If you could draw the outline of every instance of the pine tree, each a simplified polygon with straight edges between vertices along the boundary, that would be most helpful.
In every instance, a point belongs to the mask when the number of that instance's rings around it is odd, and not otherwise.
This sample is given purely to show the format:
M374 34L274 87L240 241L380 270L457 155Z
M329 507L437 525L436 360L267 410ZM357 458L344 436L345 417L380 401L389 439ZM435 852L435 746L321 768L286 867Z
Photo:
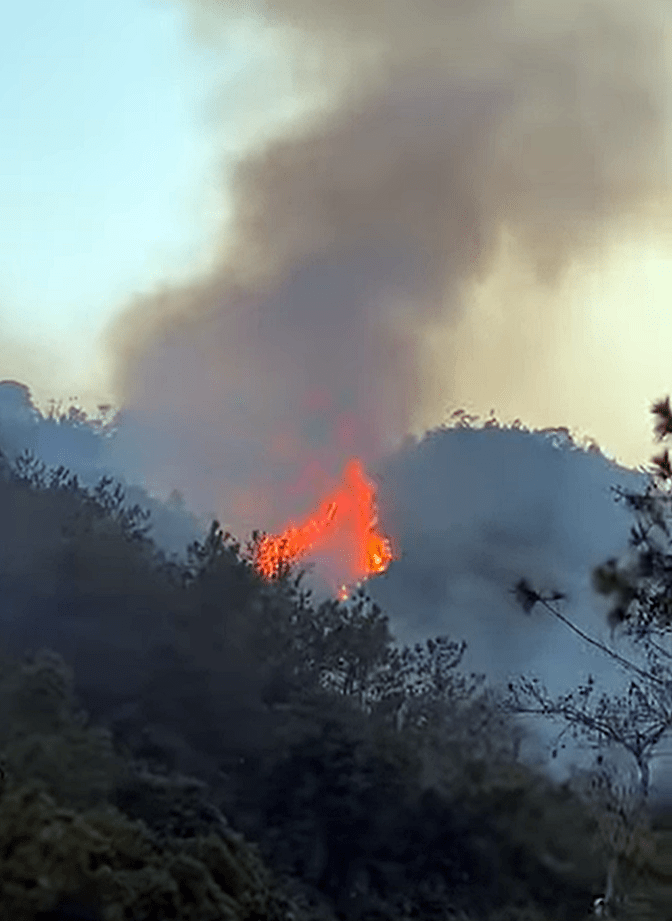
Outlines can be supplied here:
M605 895L595 902L596 913L608 917L619 908L617 885L620 870L641 858L650 844L650 763L662 738L672 726L672 555L659 544L660 537L671 539L665 514L672 495L665 493L672 476L668 450L653 459L655 471L643 494L612 488L641 519L631 528L630 545L638 550L636 564L628 569L620 568L613 557L592 571L593 588L602 595L615 595L615 603L606 615L613 633L630 640L634 651L646 660L644 667L592 637L549 603L565 597L560 591L544 597L522 577L512 591L528 617L538 604L574 633L613 660L632 677L626 694L603 693L596 699L594 677L590 676L573 691L553 699L538 679L523 677L511 682L502 706L507 713L538 714L567 724L553 743L551 757L557 757L558 747L565 747L562 737L569 731L574 738L587 737L598 752L593 769L575 772L575 787L585 795L598 821L599 832L608 860ZM634 760L638 777L631 785L619 778L613 764L605 761L604 748L625 750ZM672 414L669 397L652 405L652 412L659 418L655 428L659 440L672 432Z

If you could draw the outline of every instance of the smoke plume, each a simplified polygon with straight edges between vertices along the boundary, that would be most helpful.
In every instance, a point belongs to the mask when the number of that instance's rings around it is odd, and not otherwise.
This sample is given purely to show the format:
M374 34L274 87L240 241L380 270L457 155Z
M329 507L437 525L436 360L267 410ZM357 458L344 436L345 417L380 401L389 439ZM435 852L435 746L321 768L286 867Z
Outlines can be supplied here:
M515 241L543 291L538 307L539 347L543 354L547 313L560 309L551 297L577 254L584 256L632 224L654 230L668 192L664 153L667 123L662 6L619 2L516 3L505 0L418 0L404 4L380 0L254 0L247 8L272 34L295 70L298 91L321 101L313 109L242 152L229 179L233 210L209 270L189 283L136 298L109 330L115 390L133 438L118 450L161 490L181 489L192 508L214 512L241 536L253 527L278 528L288 516L301 514L338 476L346 459L354 453L370 466L397 446L411 428L423 395L437 387L436 370L424 358L436 324L454 324L469 307L468 286L491 272L505 236ZM194 34L224 48L228 28L236 21L236 3L188 1ZM514 345L500 360L514 367L521 358ZM502 309L517 310L516 291ZM282 102L268 85L269 104Z

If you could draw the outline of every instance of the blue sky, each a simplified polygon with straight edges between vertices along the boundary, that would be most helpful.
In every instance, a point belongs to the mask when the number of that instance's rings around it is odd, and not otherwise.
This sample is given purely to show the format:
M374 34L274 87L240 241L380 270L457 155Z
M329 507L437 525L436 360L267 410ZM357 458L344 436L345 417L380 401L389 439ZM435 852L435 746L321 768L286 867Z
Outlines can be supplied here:
M188 53L177 9L131 0L113 6L80 2L53 4L39 0L10 7L3 31L0 120L4 126L1 158L0 226L2 257L2 323L5 330L22 335L29 319L37 334L78 335L93 333L120 297L172 270L192 265L207 241L207 223L197 184L209 154L196 128L194 101L207 68L200 71Z
M110 397L98 336L107 322L134 295L191 275L207 264L215 235L227 213L226 194L215 179L232 153L283 114L282 105L269 115L260 88L271 72L279 83L272 45L248 21L238 18L216 51L196 41L181 4L126 0L112 6L71 0L63 4L32 0L7 8L0 38L0 272L0 376L28 382L38 402L77 396L90 409Z

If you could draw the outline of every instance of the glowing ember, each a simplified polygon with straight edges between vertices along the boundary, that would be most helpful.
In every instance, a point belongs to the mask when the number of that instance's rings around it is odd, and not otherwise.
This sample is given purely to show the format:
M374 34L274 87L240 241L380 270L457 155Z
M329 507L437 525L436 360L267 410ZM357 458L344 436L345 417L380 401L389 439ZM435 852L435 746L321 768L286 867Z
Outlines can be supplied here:
M349 587L372 575L385 571L391 560L399 558L391 548L390 540L378 531L374 486L365 478L361 462L353 458L344 469L342 485L320 505L319 509L301 524L289 523L279 534L264 537L256 549L255 566L268 579L278 573L281 564L290 564L307 555L319 553L337 559L341 577L336 595L343 601L349 593ZM344 583L342 579L343 568L346 573Z

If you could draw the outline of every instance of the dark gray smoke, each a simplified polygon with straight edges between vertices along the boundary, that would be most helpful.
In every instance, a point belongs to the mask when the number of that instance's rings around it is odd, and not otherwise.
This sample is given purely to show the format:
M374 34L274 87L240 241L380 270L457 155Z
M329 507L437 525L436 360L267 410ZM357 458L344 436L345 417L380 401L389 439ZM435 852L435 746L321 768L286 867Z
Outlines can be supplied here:
M233 216L209 272L190 283L136 299L109 330L118 402L139 439L117 447L121 458L167 494L175 486L200 513L214 512L241 535L253 527L278 528L289 515L304 513L353 453L369 464L400 443L424 395L434 386L437 369L426 362L423 352L434 322L456 322L468 308L467 284L488 276L505 232L516 241L542 285L536 334L542 354L554 325L544 319L561 308L551 297L572 259L598 249L628 222L656 231L651 204L667 195L664 154L667 119L662 6L619 2L515 3L491 0L391 3L385 0L256 3L246 8L268 26L296 72L297 87L304 98L315 92L315 109L240 156L231 181ZM225 51L227 31L236 22L238 4L188 1L195 33ZM506 368L524 360L515 343L496 359ZM514 315L519 308L515 290L501 307ZM283 102L269 81L269 107Z

